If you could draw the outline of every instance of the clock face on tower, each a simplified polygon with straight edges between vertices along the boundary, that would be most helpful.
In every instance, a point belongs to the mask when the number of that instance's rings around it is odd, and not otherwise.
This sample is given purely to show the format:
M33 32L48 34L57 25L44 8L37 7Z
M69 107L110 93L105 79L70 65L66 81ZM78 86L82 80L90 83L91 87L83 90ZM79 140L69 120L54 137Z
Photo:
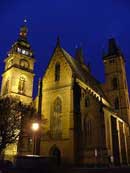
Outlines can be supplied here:
M23 59L21 59L20 62L20 66L25 68L29 68L29 64L27 60Z

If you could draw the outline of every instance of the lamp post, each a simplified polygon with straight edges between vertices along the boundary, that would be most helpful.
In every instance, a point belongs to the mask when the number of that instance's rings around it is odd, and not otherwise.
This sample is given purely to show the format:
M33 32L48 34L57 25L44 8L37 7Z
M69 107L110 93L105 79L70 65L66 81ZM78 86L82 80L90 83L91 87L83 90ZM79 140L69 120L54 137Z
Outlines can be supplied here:
M32 128L31 126L33 133L33 155L36 155L37 153L37 137L39 129L40 126L38 122L33 122L32 124Z

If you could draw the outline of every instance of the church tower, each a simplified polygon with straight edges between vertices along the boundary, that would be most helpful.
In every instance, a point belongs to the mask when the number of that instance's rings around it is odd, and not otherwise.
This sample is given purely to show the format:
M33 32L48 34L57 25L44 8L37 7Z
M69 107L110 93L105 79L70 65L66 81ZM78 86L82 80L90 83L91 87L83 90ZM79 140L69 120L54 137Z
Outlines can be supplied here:
M114 39L113 38L109 40L108 51L107 55L104 56L103 59L105 67L105 75L106 79L105 86L105 92L113 107L117 113L119 117L123 119L125 122L130 123L130 114L129 99L128 88L126 75L125 66L125 60L123 55L121 51L118 47Z
M3 97L10 96L14 96L20 99L23 103L28 104L32 102L33 85L34 75L34 71L33 73L34 68L34 64L35 60L33 54L33 52L29 43L28 42L27 37L28 29L25 23L20 29L20 31L19 36L17 40L12 46L12 47L4 61L5 63L5 69L3 74L2 75L2 79L1 96Z

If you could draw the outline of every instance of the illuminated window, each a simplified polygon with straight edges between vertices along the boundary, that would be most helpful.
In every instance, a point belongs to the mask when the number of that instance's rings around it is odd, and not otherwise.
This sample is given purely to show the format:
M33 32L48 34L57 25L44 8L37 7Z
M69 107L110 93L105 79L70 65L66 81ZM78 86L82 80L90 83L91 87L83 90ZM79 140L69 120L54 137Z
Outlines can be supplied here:
M25 79L22 75L19 80L18 89L19 93L24 94L25 92Z
M27 51L24 53L27 55L29 55L29 52Z
M55 81L59 81L60 79L60 64L58 62L55 66Z
M118 89L118 83L119 83L117 78L115 76L112 80L112 89Z
M90 104L90 99L87 95L85 98L85 107L88 107Z
M116 111L117 110L119 109L119 101L118 97L116 97L114 103Z
M23 48L22 53L23 54L27 53L26 52Z
M21 53L21 48L17 48L17 52L20 53Z
M60 98L58 97L57 97L53 104L53 111L51 117L50 123L51 137L56 139L61 138L62 134L61 118L62 107L62 103Z

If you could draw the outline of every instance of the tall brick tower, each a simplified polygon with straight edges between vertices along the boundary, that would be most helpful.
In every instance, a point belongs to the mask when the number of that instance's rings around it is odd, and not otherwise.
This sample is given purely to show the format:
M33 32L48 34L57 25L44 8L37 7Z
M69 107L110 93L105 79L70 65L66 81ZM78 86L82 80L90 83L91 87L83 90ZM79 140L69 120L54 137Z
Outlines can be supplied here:
M130 110L129 97L127 81L126 75L125 64L125 60L123 55L121 51L118 47L114 39L113 38L109 40L108 51L106 55L103 58L104 63L105 67L105 75L106 79L105 86L105 91L107 96L116 112L117 112L118 116L124 120L128 123L129 122L130 124Z
M1 95L2 97L7 96L14 96L19 98L23 103L28 104L32 101L33 86L34 74L33 72L34 68L34 64L35 60L33 56L33 52L30 45L27 40L27 36L28 30L27 26L24 24L20 29L20 31L19 36L17 40L12 46L12 47L4 61L5 63L5 69L2 75L2 80Z

